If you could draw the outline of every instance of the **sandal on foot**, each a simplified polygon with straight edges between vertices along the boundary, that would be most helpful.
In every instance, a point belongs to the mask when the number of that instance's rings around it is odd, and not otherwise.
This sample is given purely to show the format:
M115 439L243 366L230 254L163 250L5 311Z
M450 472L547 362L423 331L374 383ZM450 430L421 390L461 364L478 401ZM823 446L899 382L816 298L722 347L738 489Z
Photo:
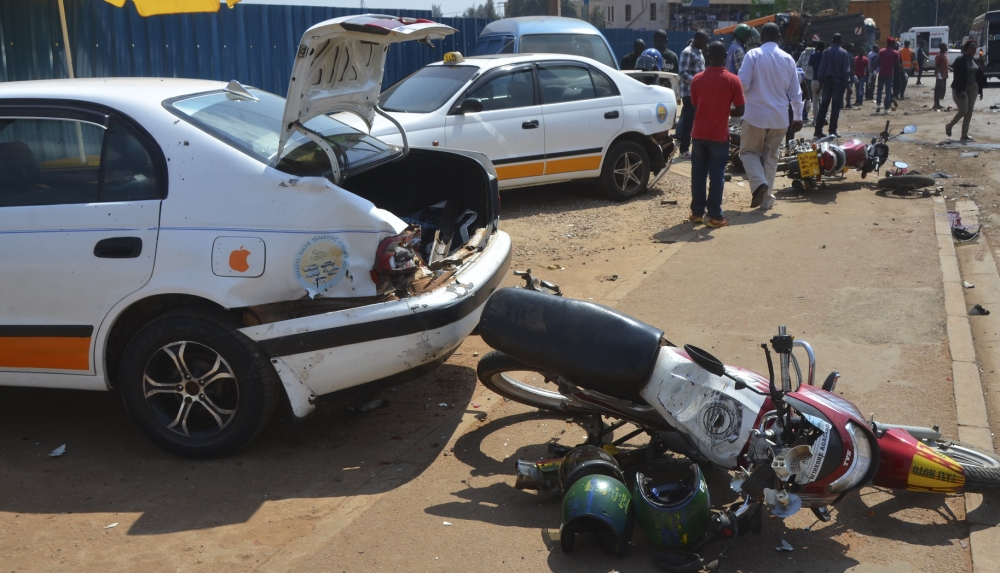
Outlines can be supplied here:
M724 217L718 219L709 217L705 223L707 227L713 228L717 228L724 227L729 225L728 219Z

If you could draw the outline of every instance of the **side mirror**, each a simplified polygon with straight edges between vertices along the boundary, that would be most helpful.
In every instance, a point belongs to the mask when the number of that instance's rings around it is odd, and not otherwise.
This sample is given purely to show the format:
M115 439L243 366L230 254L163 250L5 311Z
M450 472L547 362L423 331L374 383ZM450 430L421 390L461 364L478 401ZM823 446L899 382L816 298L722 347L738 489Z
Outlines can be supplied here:
M483 109L483 105L480 99L472 98L467 98L459 106L456 111L457 114L476 113L482 112Z
M914 133L918 131L918 129L916 125L911 124L906 126L905 126L902 131L903 134L910 134Z

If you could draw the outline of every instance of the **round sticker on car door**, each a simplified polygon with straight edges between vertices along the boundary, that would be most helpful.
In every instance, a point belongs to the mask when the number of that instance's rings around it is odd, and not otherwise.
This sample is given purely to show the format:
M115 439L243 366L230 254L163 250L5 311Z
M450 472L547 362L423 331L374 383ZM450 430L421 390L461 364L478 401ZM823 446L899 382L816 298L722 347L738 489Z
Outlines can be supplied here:
M312 238L302 246L296 257L294 268L294 273L299 284L308 291L314 291L316 295L327 292L341 281L346 274L349 262L349 254L346 246L340 238L332 235L321 235Z
M656 116L658 123L663 124L667 119L667 107L661 103L656 106Z

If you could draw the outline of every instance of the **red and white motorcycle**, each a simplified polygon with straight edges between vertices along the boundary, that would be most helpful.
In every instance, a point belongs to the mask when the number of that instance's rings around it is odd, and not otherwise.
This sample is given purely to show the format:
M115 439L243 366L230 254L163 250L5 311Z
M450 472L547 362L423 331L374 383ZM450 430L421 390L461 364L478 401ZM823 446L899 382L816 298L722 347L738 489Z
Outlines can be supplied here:
M833 371L821 386L814 386L815 358L811 345L788 334L783 325L763 348L769 368L769 377L723 363L697 346L670 344L660 330L601 305L511 287L497 291L484 308L478 332L495 351L482 358L476 371L483 384L504 397L539 408L592 416L589 443L608 444L614 431L629 422L638 428L612 442L619 444L646 433L650 455L668 450L736 472L733 486L745 496L744 512L762 504L777 516L789 516L805 506L826 522L831 518L827 508L871 482L882 487L946 493L1000 491L1000 458L954 441L943 439L937 428L906 427L866 420L858 408L833 392L840 375ZM794 349L804 350L809 364L803 377ZM771 351L778 355L779 377L776 381ZM618 420L606 426L602 418Z
M894 137L889 134L889 124L887 120L885 130L867 144L859 139L852 139L840 144L837 136L829 135L814 141L800 139L788 141L778 162L778 171L783 172L792 179L793 188L802 191L814 188L824 179L841 178L850 168L860 171L863 179L871 172L877 172L888 163L889 151L888 142ZM895 162L895 170L879 181L879 189L910 190L935 184L933 179L922 175L908 173L908 164ZM898 135L915 133L918 128L914 125L907 125Z

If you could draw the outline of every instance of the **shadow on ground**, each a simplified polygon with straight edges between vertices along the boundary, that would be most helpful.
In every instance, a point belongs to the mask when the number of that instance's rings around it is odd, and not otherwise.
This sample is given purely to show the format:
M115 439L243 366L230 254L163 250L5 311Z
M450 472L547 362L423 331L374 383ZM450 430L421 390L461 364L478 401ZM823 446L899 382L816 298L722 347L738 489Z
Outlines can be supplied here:
M952 512L943 495L867 488L860 493L849 497L835 507L833 522L822 523L805 510L788 522L765 516L761 534L748 534L737 539L729 550L724 565L724 570L796 572L809 571L842 572L862 564L844 554L853 544L870 544L876 547L886 539L925 546L948 546L967 536L967 524ZM493 434L511 431L515 425L543 420L569 420L566 414L532 412L493 420L458 438L454 450L456 459L470 466L472 478L465 489L453 494L462 500L429 507L425 511L440 518L479 521L498 526L537 529L550 552L548 566L551 571L617 570L626 563L637 565L640 571L654 571L653 558L664 550L651 544L637 526L625 560L600 553L595 538L588 534L579 537L572 552L567 554L560 549L558 525L561 501L532 492L515 489L513 471L515 459L541 459L551 456L547 442L528 445L506 460L497 460L484 452L484 444ZM718 508L737 501L736 494L729 489L730 474L721 468L707 467L705 473L714 507ZM701 554L710 561L725 547L722 541L703 548ZM793 554L775 551L785 539L794 547ZM485 487L475 488L476 477L493 477ZM678 457L677 463L688 463Z
M363 486L367 494L393 489L417 476L435 459L460 422L462 411L475 390L476 377L473 369L447 364L418 380L372 395L324 403L306 422L295 422L285 405L265 431L244 450L223 459L197 461L174 457L146 441L125 415L117 393L15 388L0 388L0 483L4 483L0 512L52 514L100 512L143 513L130 529L129 535L146 535L208 528L247 521L265 501L299 498L345 497L353 495ZM376 397L385 399L385 405L366 414L350 414L347 409ZM48 453L63 443L68 447L65 456L51 459Z

